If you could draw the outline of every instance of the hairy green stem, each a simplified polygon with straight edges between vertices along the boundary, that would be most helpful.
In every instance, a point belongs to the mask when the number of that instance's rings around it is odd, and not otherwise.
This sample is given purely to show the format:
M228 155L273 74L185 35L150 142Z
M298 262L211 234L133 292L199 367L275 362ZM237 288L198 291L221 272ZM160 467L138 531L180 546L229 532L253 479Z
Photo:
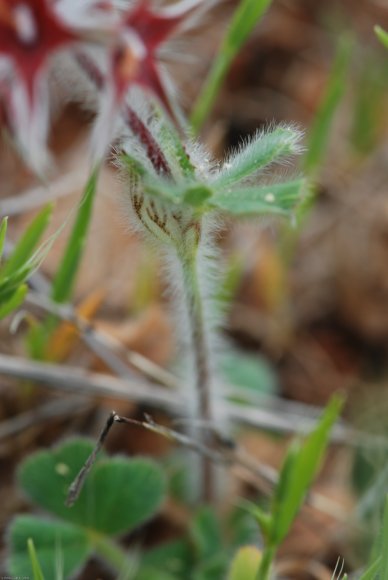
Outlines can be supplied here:
M203 298L198 276L197 251L194 255L187 257L181 257L185 300L190 330L192 351L196 400L196 407L194 413L195 421L211 424L213 418L211 400L211 373L209 351L207 340L206 324ZM201 457L201 477L199 498L208 503L214 499L214 489L213 466L209 458ZM195 428L195 433L201 443L205 445L209 444L208 429Z

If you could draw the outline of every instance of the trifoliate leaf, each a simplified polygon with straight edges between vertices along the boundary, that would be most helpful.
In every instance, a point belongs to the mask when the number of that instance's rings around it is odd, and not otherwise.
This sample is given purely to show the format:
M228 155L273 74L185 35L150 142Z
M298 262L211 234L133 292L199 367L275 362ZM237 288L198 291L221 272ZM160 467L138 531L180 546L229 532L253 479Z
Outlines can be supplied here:
M98 460L86 479L85 484L75 505L70 508L64 506L69 487L93 449L93 445L89 440L77 439L67 442L50 451L39 452L29 457L21 466L18 473L19 482L26 493L39 506L68 521L99 532L109 534L118 534L132 530L154 515L163 501L166 487L164 476L157 464L151 460L139 458L131 460L119 457Z

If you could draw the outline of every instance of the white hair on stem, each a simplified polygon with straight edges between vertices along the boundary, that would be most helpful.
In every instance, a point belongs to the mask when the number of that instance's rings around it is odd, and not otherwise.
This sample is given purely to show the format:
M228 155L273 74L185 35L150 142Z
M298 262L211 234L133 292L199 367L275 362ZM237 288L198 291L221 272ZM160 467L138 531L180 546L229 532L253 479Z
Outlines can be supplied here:
M227 418L221 412L223 395L218 378L218 360L223 348L218 330L222 319L222 311L216 297L216 291L224 269L220 265L220 253L215 243L214 237L218 227L214 217L207 214L201 221L201 234L196 255L193 263L195 282L191 283L189 273L187 278L187 270L190 266L174 247L165 247L163 254L163 274L168 283L167 289L180 347L177 358L182 362L179 369L185 397L189 402L187 413L189 419L188 430L191 436L197 440L206 440L207 429L212 428L221 432L227 430ZM205 489L206 485L204 478L205 468L202 460L194 455L190 459L191 469L189 475L191 492L195 494L208 494L212 497L219 497L222 487L223 477L219 477L220 471L210 465L212 484L209 491ZM208 409L204 409L201 389L198 380L203 374L206 384L202 385L206 392ZM205 369L199 369L201 353L202 348L205 352ZM199 299L200 304L199 321L196 317L193 306ZM201 328L198 338L198 322Z

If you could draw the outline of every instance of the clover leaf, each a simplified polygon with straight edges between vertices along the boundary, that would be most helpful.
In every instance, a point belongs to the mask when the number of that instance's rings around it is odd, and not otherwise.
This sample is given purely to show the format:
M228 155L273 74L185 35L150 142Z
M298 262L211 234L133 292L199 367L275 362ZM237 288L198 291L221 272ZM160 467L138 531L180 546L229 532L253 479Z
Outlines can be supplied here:
M109 537L129 532L143 524L156 513L164 499L166 488L166 482L162 471L154 461L144 458L128 459L120 456L109 458L102 453L90 472L78 499L73 508L66 507L65 502L69 487L93 449L93 443L87 439L77 438L65 442L52 450L38 452L27 458L18 470L18 480L24 492L38 506L57 518L45 521L35 516L20 516L15 519L10 532L11 557L10 561L11 573L17 575L31 575L31 567L27 550L27 540L32 536L45 578L55 578L53 571L58 559L58 550L62 553L63 571L65 577L84 564L91 553L98 551L111 542Z

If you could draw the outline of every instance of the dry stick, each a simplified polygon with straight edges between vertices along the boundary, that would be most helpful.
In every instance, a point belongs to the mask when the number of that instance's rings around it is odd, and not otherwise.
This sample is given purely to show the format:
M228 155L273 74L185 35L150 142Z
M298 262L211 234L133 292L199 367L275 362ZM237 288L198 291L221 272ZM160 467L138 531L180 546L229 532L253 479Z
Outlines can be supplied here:
M44 421L64 417L82 414L90 408L91 404L90 400L80 401L78 397L69 400L61 398L57 400L50 401L42 406L32 410L24 412L4 421L0 422L0 440L10 437L15 436L29 428L37 425L41 425Z
M99 437L95 447L75 479L70 486L66 500L66 506L71 507L78 498L87 476L90 471L103 444L116 418L116 412L112 411Z
M161 408L170 413L183 416L187 408L187 399L180 393L172 392L141 378L135 380L123 379L101 373L97 373L74 367L48 363L43 363L9 355L0 354L0 375L28 380L39 383L51 388L69 393L105 397L114 397L121 400L132 401ZM315 426L315 419L297 414L279 414L268 409L257 409L228 402L219 402L220 411L236 423L277 432L291 434L296 433L305 434ZM373 435L353 429L345 424L338 423L333 429L331 435L331 442L366 448L375 447L388 448L388 439L385 437Z
M53 200L68 196L77 188L83 186L87 177L87 170L78 170L57 179L54 183L39 186L28 189L15 196L4 198L0 200L0 215L14 216L33 210L53 201Z
M149 359L138 353L127 349L116 339L106 333L96 329L91 322L87 321L79 316L74 307L70 304L57 304L48 297L34 292L29 292L26 298L26 303L40 308L64 320L73 324L80 334L81 338L107 365L117 376L136 378L136 374L130 371L127 365L118 356L125 358L127 362L150 378L170 388L176 389L180 386L178 380L170 373Z
M177 377L165 369L144 356L123 346L121 342L102 331L95 328L93 324L79 316L72 304L57 304L44 294L35 292L29 292L26 298L25 303L42 309L74 325L80 334L80 337L89 347L114 373L123 378L137 379L138 375L132 372L123 362L120 357L125 358L130 364L147 377L171 389L178 390L180 384ZM321 408L292 401L287 401L274 397L256 396L248 401L249 407L231 406L231 418L257 426L283 432L302 432L313 427L315 421L321 413ZM224 391L226 397L244 394L244 389L227 386ZM303 417L304 422L295 429L295 416ZM336 430L341 431L341 425L337 425ZM248 395L252 395L251 391L247 391Z
M66 505L70 506L74 504L80 493L86 478L96 459L98 453L105 441L114 423L122 423L139 426L164 437L184 447L197 452L202 456L213 462L220 463L226 465L239 464L259 478L274 485L277 480L277 476L276 471L267 466L263 466L256 463L251 458L247 458L236 452L234 442L228 442L225 447L225 442L220 441L221 445L218 449L206 447L201 443L183 434L156 423L149 414L145 414L145 421L141 421L116 415L116 412L112 411L98 439L95 447L73 482L70 487L66 501Z
M66 500L66 505L70 507L74 504L82 490L85 480L91 469L101 448L114 424L119 423L140 426L167 439L196 452L209 461L229 466L237 465L242 467L261 481L271 485L265 490L269 492L277 484L278 476L276 470L266 465L260 464L240 450L233 441L226 441L218 440L218 447L210 448L195 440L181 433L156 423L149 414L145 414L145 422L117 415L115 411L112 410L92 452L71 485ZM348 514L338 503L318 493L310 492L305 500L312 506L340 521L345 520Z
M25 303L38 307L74 325L80 333L80 337L99 358L119 377L137 380L138 376L127 367L118 355L123 356L129 363L146 376L171 389L179 390L179 379L149 359L133 351L128 351L120 342L104 332L95 329L91 323L79 317L71 304L58 304L42 293L31 292L27 295ZM229 418L258 427L288 433L305 432L312 428L321 411L321 408L296 402L288 401L273 397L257 396L248 400L249 407L230 404L228 410ZM346 435L341 424L337 424L335 428L335 440L344 442L353 443L349 434L349 441L346 441ZM237 390L233 387L227 387L224 391L226 397L235 395ZM374 445L378 443L378 439L373 435L370 444ZM238 395L243 396L243 388L238 388ZM355 444L359 446L360 440L356 439ZM210 422L202 421L206 427ZM370 437L363 433L361 438ZM295 427L295 417L299 423ZM380 444L387 445L383 439Z
M79 317L71 304L57 304L41 293L31 292L27 296L25 303L38 307L74 325L80 333L80 337L99 358L119 377L137 380L138 376L127 367L118 355L125 357L129 363L148 377L167 387L175 390L179 389L179 379L149 359L133 351L128 351L120 342L104 332L95 329L91 323ZM296 402L288 401L273 397L257 396L253 399L248 400L249 406L234 405L230 403L228 410L228 417L237 421L266 429L289 433L299 432L303 433L314 427L314 423L321 412L321 408ZM335 428L335 440L353 444L350 434L346 441L347 436L340 423ZM236 388L228 387L224 391L226 396L232 396L236 395ZM378 438L363 433L361 438L372 437L371 441L372 445L378 444ZM238 395L243 395L243 389L239 388ZM381 445L386 445L387 441L381 440ZM355 444L359 445L360 441L356 438ZM202 421L207 427L210 422ZM297 429L295 423L295 417L297 417Z
M155 385L141 378L135 380L123 379L100 373L94 373L81 368L31 361L23 358L0 354L0 375L30 380L61 391L77 394L105 397L113 396L122 400L128 400L146 404L154 405L172 413L182 412L185 404L184 400L177 398L177 394Z

